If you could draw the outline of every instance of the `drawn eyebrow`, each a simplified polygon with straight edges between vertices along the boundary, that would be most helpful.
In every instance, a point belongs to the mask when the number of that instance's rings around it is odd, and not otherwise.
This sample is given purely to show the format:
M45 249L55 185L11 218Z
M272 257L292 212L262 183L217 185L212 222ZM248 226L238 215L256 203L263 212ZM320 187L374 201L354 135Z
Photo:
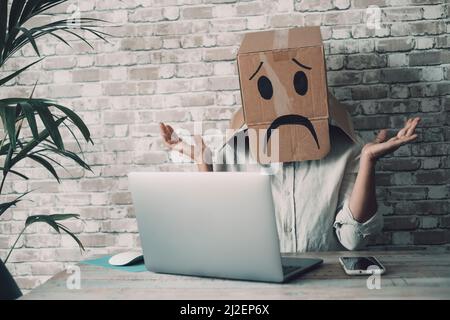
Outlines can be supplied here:
M260 62L259 66L258 67L254 73L253 73L249 79L250 80L252 80L257 73L258 73L261 68L263 64L263 62Z
M297 64L297 65L306 69L311 70L312 68L305 65L301 63L297 60L294 58L293 57L292 61Z

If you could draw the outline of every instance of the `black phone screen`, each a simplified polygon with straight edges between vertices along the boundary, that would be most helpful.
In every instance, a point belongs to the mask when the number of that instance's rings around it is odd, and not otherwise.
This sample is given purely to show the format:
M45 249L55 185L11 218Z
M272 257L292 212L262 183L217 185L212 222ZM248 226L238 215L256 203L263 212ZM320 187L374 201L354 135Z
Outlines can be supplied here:
M373 257L341 257L342 261L345 266L346 269L351 270L366 270L371 266L376 266L380 269L383 269L383 266Z

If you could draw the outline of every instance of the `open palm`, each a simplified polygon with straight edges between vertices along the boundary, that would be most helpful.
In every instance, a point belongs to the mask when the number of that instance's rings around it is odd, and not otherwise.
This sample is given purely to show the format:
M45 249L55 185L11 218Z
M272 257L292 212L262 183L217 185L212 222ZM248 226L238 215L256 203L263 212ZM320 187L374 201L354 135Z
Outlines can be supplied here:
M205 161L211 161L210 158L211 156L209 148L208 149L201 136L197 135L193 135L194 146L187 143L179 137L171 126L160 122L160 134L163 139L164 144L171 150L176 151L189 157L193 160L198 163L202 163Z
M388 154L393 152L403 145L413 141L417 138L417 134L415 132L416 128L421 119L417 117L417 118L408 119L405 124L405 125L397 134L397 135L389 139L388 138L386 129L380 131L374 141L366 144L362 150L362 154L370 160L376 160Z

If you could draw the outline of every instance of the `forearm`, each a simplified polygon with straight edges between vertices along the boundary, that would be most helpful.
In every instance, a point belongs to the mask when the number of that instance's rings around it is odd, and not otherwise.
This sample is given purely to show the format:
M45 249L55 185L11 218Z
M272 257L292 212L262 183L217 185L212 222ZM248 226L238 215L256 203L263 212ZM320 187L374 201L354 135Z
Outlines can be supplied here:
M198 170L201 172L212 172L213 170L213 166L209 164L201 163L197 163Z
M380 131L374 141L366 144L363 148L360 160L360 168L352 192L349 203L349 207L354 219L361 223L363 223L370 219L377 211L375 179L375 166L376 160L388 154L393 152L403 145L414 141L417 137L415 130L421 118L417 117L416 118L407 120L404 127L393 137L389 139L388 138L386 129Z
M370 159L362 154L360 161L359 171L350 197L349 206L355 220L361 223L368 221L377 211L375 176L375 161Z
M192 146L191 151L192 157L193 159L196 163L199 171L202 172L211 172L213 171L212 160L212 153L209 148L203 145L201 149L197 151L194 146Z

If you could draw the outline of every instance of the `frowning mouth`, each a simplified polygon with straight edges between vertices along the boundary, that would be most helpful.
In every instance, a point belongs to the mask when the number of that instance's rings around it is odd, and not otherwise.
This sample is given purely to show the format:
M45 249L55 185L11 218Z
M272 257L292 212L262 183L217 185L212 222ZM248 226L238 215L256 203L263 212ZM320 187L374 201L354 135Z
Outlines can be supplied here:
M320 149L318 138L314 127L309 119L300 115L294 114L284 115L277 118L273 121L267 130L265 140L264 150L266 153L267 146L273 130L274 130L284 125L300 125L305 127L309 130L315 141L318 149Z

